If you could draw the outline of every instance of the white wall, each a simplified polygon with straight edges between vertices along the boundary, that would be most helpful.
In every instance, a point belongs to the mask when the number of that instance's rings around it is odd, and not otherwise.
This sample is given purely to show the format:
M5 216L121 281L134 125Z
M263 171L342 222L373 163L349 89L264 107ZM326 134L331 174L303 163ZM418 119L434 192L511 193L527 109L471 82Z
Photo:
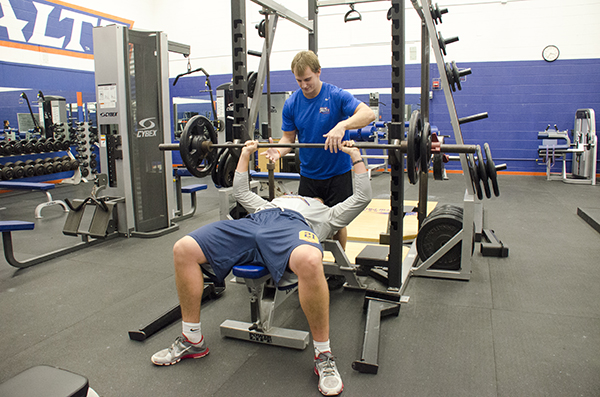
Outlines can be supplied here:
M448 45L448 59L458 62L540 60L542 49L550 43L559 46L561 59L600 58L600 2L596 0L485 0L479 1L457 0L439 2L441 8L447 7L450 13L443 15L443 23L437 27L446 39L457 35L461 41ZM336 67L390 64L391 25L386 16L390 1L357 4L355 8L362 13L362 21L343 23L343 16L349 10L348 6L321 7L319 11L319 56L323 67ZM203 67L211 74L231 73L231 53L230 0L214 1L185 1L176 9L167 2L158 4L160 30L166 31L170 39L192 45L192 67ZM305 30L281 18L277 29L271 60L271 70L288 70L293 55L298 51L307 48L307 34ZM420 21L410 1L406 0L406 15L407 63L420 63ZM246 4L247 12L247 49L261 50L263 39L259 38L253 26L263 18L258 12L260 7L248 0ZM307 0L277 0L279 4L307 18ZM172 56L171 75L185 71L186 61ZM257 70L257 58L249 57L249 69ZM410 59L411 46L417 55Z
M443 16L443 24L437 26L445 38L459 36L460 42L448 45L448 59L460 62L534 60L541 59L541 51L548 43L559 46L561 59L600 58L600 2L596 0L448 0L440 3L441 8L448 7L450 12ZM170 40L191 45L192 53L190 60L192 68L202 67L212 74L231 73L231 16L229 0L186 0L176 1L154 0L71 0L72 4L134 21L134 29L165 31ZM319 55L323 67L336 67L390 64L390 50L391 28L386 18L389 1L356 4L356 9L362 13L362 21L343 23L343 16L349 10L348 6L321 7L319 11ZM293 55L298 51L307 48L307 32L289 21L280 18L271 59L271 70L288 70ZM0 59L4 61L87 70L93 70L93 60L2 47ZM406 13L407 63L420 63L420 21L410 1L406 0ZM262 19L258 5L247 0L247 48L261 51L263 39L259 38L254 25ZM307 0L275 0L280 4L302 16L307 17ZM171 54L170 75L174 76L186 70L187 62L181 55ZM248 70L257 70L258 59L249 56Z

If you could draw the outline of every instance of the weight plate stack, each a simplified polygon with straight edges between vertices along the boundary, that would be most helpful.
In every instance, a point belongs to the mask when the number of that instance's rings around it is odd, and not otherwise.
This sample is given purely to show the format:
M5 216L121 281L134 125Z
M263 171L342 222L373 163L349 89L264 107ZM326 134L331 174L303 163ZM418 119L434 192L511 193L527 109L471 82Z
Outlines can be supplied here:
M442 205L435 208L424 221L418 233L416 243L418 254L422 261L426 261L431 256L462 229L463 217L463 208L452 205ZM460 270L461 264L461 252L462 242L459 242L438 260L430 269L449 270Z

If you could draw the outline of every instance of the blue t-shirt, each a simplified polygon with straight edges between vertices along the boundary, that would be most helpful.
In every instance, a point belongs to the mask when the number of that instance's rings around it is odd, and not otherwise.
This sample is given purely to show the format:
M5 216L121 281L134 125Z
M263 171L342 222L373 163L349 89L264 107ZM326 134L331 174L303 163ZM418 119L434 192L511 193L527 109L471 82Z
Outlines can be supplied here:
M360 102L350 93L330 84L323 82L320 92L315 98L307 99L300 88L285 101L282 114L282 131L296 131L299 143L324 143L326 139L323 135L327 134L337 123L353 115ZM352 169L350 157L339 150L337 154L323 149L302 148L300 151L301 173L305 177L322 180L346 173ZM347 131L343 140L349 140Z

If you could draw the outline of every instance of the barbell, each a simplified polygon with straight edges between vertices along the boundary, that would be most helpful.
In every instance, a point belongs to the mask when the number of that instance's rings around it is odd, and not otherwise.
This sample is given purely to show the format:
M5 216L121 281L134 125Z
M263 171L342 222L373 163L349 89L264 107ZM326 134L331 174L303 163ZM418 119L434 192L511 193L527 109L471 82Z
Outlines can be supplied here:
M432 153L472 154L477 152L477 145L444 144L434 139L435 135L430 133L429 123L422 123L419 110L412 113L407 134L407 139L403 141L394 140L389 144L381 144L369 142L358 142L353 145L359 149L387 149L391 164L402 164L403 154L406 153L407 174L410 184L417 184L419 170L428 171ZM160 144L159 149L163 151L172 151L179 150L183 163L192 175L199 177L204 177L208 175L219 166L219 149L240 149L244 147L245 143L217 143L217 136L212 122L204 116L196 115L187 122L178 144ZM324 149L325 143L261 143L257 147L262 148L295 148ZM493 162L488 166L493 167ZM488 162L492 159L490 155Z

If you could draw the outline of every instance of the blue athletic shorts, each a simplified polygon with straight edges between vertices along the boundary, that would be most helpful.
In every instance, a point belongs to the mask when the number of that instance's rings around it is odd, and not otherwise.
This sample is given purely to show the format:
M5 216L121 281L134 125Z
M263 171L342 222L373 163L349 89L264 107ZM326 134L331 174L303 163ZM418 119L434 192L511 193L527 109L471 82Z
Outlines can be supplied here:
M288 264L289 258L292 252L296 247L306 244L316 247L323 252L322 247L317 237L300 213L287 209L283 211L279 208L264 209L239 220L227 220L215 222L204 226L194 231L189 234L199 245L207 259L218 281L223 281L234 265L242 264L258 264L267 267L275 282L279 281Z

